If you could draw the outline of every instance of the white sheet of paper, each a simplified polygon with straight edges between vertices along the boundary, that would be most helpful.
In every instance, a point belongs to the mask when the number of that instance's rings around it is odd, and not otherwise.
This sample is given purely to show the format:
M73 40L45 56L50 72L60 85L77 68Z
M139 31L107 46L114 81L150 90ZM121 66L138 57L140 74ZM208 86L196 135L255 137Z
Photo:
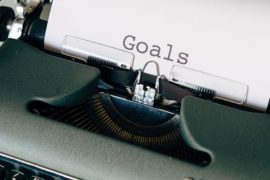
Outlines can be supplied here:
M101 0L54 0L51 11L45 39L45 47L56 52L61 52L65 36L71 36L130 52L135 55L133 69L142 68L147 61L154 60L159 63L162 74L169 76L174 64L185 68L189 68L229 80L245 87L242 91L233 91L234 87L227 87L221 83L217 83L219 93L226 97L226 93L231 97L243 97L247 99L241 99L245 105L262 110L266 110L270 96L270 82L269 78L270 72L270 1L262 0L206 0L202 1L196 0ZM201 85L209 84L212 78L200 79ZM146 72L155 74L155 68L148 67Z

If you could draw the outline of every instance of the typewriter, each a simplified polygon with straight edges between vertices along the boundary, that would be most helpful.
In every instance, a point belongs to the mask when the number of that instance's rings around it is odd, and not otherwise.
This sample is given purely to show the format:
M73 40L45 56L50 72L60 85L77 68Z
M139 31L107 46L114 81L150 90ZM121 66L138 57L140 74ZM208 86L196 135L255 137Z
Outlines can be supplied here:
M47 45L45 38L52 17L48 18L52 7L58 1L34 0L21 0L15 1L3 0L0 4L0 39L3 43L0 49L0 179L7 180L27 179L40 180L120 179L191 180L226 179L270 179L270 136L269 132L270 126L269 106L262 109L249 107L224 98L220 98L217 90L210 87L179 80L177 75L169 77L161 74L162 67L154 60L146 61L141 69L132 68L135 54L125 51L132 47L132 41L126 44L126 50L112 49L108 46L102 46L102 53L98 43L90 43L74 36L66 36L64 50L60 51L52 50L53 44ZM149 44L143 41L136 43L135 36L129 35L123 39L133 41L135 50L142 54L147 53L140 47L149 47ZM178 62L185 65L188 60L188 54L180 51ZM214 82L215 78L199 72L198 76ZM76 48L81 47L84 42L89 49L80 51ZM174 47L167 43L169 56ZM146 72L150 66L157 74ZM73 3L76 9L76 1L68 1ZM111 54L118 54L115 59ZM180 68L182 73L186 70ZM153 48L150 54L154 54Z

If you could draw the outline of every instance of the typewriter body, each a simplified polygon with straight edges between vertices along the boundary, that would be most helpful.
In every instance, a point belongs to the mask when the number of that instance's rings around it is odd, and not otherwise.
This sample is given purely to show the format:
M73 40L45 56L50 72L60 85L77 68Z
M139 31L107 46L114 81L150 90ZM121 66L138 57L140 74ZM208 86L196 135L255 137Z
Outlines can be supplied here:
M161 74L159 64L154 61L147 61L141 69L131 69L135 54L106 46L102 46L102 53L98 43L90 43L73 36L66 36L62 51L52 50L52 46L46 49L45 36L49 23L48 15L53 2L37 0L21 1L14 2L15 8L7 7L7 0L0 6L0 32L1 38L4 42L0 48L0 178L5 179L65 179L69 180L92 179L142 179L169 180L248 179L270 179L270 136L269 132L270 122L269 108L261 109L248 107L222 98L217 98L217 91L211 88L187 82L179 83L174 77L170 78ZM150 44L146 43L135 44L135 37L131 35L125 37L126 41L134 39L134 46L138 51L142 51L141 47ZM183 64L189 60L186 52L180 52L178 61ZM88 49L83 51L77 50L85 44ZM150 66L155 73L146 73ZM172 46L168 45L168 54L172 50ZM215 79L202 73L200 77L207 77ZM132 45L131 41L125 45Z

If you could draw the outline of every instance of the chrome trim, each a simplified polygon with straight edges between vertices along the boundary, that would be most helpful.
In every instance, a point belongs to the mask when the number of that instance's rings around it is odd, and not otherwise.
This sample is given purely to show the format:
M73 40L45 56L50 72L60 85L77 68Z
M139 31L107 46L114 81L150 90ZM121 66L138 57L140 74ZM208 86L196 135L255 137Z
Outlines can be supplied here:
M5 158L13 160L26 165L32 166L34 167L50 173L66 178L70 180L80 180L80 179L67 175L64 174L56 171L54 170L49 169L36 164L31 163L27 161L14 157L3 153L0 153L0 157L1 156Z

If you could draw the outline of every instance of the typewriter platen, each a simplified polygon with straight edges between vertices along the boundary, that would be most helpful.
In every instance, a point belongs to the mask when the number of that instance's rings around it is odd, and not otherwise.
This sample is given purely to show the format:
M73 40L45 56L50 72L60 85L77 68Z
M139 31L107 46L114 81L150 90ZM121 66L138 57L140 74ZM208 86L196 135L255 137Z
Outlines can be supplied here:
M270 125L268 114L257 111L214 99L215 91L207 88L188 83L182 84L176 84L169 81L163 76L159 74L159 67L154 61L149 61L142 70L129 70L127 64L113 61L109 59L95 56L87 56L86 60L77 58L72 54L59 55L48 51L42 53L46 26L46 21L40 19L44 6L40 1L23 1L17 11L17 16L8 7L1 7L1 26L7 29L0 29L4 39L9 38L0 49L1 67L1 115L1 124L7 129L2 131L3 135L1 139L4 145L1 151L8 154L80 179L229 179L267 178L269 166L268 150L269 146L268 130ZM157 75L149 75L145 71L149 65L157 70ZM38 154L47 155L48 161ZM21 24L21 31L15 32ZM27 148L33 149L27 153ZM9 147L16 144L16 148ZM28 137L28 140L20 140ZM16 124L20 129L16 129Z

